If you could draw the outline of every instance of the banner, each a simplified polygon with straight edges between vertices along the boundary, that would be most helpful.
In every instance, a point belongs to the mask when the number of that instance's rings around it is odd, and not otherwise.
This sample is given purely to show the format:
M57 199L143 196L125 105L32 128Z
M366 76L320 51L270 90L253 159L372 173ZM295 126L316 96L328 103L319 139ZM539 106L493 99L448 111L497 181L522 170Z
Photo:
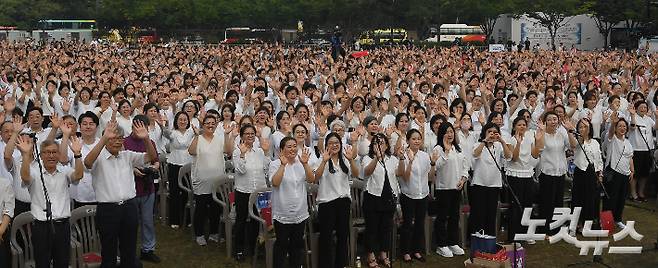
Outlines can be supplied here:
M521 30L521 42L525 42L528 38L532 44L542 44L550 43L551 39L548 29L538 24L531 22L525 22L520 24ZM555 39L556 46L562 43L566 45L576 44L580 46L582 39L582 23L568 23L559 29L558 30Z

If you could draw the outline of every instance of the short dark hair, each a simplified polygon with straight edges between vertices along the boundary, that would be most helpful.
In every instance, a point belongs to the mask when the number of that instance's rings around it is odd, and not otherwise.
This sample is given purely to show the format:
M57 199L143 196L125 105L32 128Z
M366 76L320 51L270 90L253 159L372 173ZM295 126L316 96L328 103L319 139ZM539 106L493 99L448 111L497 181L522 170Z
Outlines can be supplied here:
M98 116L94 113L90 111L87 111L79 116L78 120L78 124L81 124L83 119L86 118L91 118L92 120L95 124L97 127L99 124L99 120Z

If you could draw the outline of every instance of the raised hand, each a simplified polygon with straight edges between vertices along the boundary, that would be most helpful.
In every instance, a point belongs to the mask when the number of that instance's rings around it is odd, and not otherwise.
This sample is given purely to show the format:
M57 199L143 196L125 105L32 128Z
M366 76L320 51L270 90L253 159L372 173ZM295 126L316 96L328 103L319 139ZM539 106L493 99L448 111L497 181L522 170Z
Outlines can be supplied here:
M308 148L304 148L302 151L302 153L299 157L300 162L303 164L308 164L308 162L310 158L310 150Z
M12 124L14 128L14 132L16 133L20 133L23 129L23 126L21 118L16 118L16 117L12 119Z
M72 127L66 124L62 124L60 127L61 130L63 135L67 137L70 137L73 131Z
M323 153L322 154L322 160L325 161L325 162L330 160L331 158L331 152L330 152L328 147L325 147L325 149Z
M235 124L228 124L230 125L225 125L224 127L224 131L225 135L228 135L232 133L230 132L233 132L236 127Z
M71 107L71 103L68 99L64 99L61 106L63 111L67 113L69 112Z
M118 136L116 132L118 126L116 121L113 120L108 123L104 131L103 137L107 139L112 139L117 137Z
M26 154L28 154L32 152L33 148L33 142L31 138L30 137L20 136L19 136L16 141L16 145L21 152L21 153Z
M571 120L567 119L568 120L563 120L562 124L565 128L566 129L570 131L573 131L575 128L573 122Z
M282 151L279 155L279 159L281 163L282 166L284 166L288 164L289 164L289 162L287 158L283 153Z
M260 140L260 144L262 149L266 154L268 153L270 149L271 143L269 138L263 138L261 139Z
M75 136L72 136L70 140L71 142L69 146L72 151L73 151L74 155L79 155L81 154L82 146L82 140L79 138Z
M54 114L51 119L52 128L56 129L60 127L62 122L62 118L55 114Z
M432 154L430 155L430 159L431 163L435 163L439 158L439 150L433 150Z
M355 160L358 155L358 153L355 147L353 146L347 146L347 148L345 148L344 155L347 158L351 160Z
M136 136L141 139L149 139L149 135L147 127L145 126L143 122L139 121L135 121L133 124L133 131Z
M407 158L408 158L410 163L413 162L413 161L415 157L415 156L414 152L410 149L408 149L407 152Z
M243 141L241 141L239 145L239 149L240 149L241 156L243 156L250 150L250 146L248 145Z

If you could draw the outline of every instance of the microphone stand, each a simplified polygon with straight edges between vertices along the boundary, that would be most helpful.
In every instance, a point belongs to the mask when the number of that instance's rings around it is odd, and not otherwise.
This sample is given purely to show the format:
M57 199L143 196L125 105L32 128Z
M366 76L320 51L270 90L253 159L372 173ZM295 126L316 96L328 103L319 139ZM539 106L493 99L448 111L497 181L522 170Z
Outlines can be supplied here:
M494 155L485 140L485 146L500 173L502 183L504 188L507 188L512 197L512 200L516 206L518 206L519 211L522 212L523 208L519 201L518 197L512 188L502 167L498 163ZM513 248L513 254L512 267L517 268L517 243L513 236L512 241ZM512 205L509 208L508 218L507 216L508 234L512 229L512 211L511 213Z
M604 262L602 256L598 255L593 255L593 259L591 261L587 261L572 263L567 265L567 267L578 266L593 264L599 264L606 267L610 268L612 267ZM580 149L582 150L585 157L588 162L588 171L591 165L593 170L594 168L593 163L588 156L586 152L582 143L578 137L582 137L584 142L584 137L575 131L571 132L576 136L576 139ZM605 198L609 200L609 196L605 187L603 183L599 181L599 184L602 188ZM600 227L600 219L595 220ZM596 239L597 243L600 239L597 235ZM600 208L600 203L596 206ZM574 161L575 159L575 152L574 154ZM599 209L599 213L601 212ZM597 181L598 183L598 178ZM573 196L572 198L573 201ZM572 194L573 195L573 191Z
M40 178L42 185L43 191L46 204L46 208L43 210L46 214L46 219L50 224L52 234L55 232L54 223L52 217L52 205L47 188L45 184L43 168L40 157L38 145L37 143L38 139L35 135L29 135L33 140L34 158L38 165L39 169ZM22 163L25 164L27 163Z

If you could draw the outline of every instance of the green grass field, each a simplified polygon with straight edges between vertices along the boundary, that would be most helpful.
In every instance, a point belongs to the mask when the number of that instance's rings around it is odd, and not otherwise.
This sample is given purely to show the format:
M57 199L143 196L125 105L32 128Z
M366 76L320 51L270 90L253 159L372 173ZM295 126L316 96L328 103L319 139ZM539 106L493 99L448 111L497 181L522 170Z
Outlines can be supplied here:
M162 263L157 265L146 263L143 267L251 267L250 259L243 263L237 263L227 257L224 245L210 242L207 247L200 247L194 242L191 228L185 228L174 230L158 222L157 227L157 247L156 252L162 259ZM615 242L610 237L611 245L630 246L642 245L644 249L641 254L623 255L607 254L607 250L604 250L603 261L613 267L658 267L658 250L653 250L658 232L658 213L627 205L624 214L625 220L634 220L637 231L645 237L639 242L629 237L621 241ZM547 241L539 241L534 245L526 246L527 266L531 268L540 267L566 267L569 263L592 260L591 250L589 256L579 256L579 249L562 241L551 246ZM464 256L447 259L432 253L425 264L415 263L409 265L398 261L394 263L394 267L463 267ZM655 208L655 201L651 200L647 203L638 204L639 206L650 209ZM590 264L576 267L604 267L598 264ZM264 268L264 262L260 260L258 267ZM367 267L364 262L361 267ZM578 240L584 240L580 236Z

